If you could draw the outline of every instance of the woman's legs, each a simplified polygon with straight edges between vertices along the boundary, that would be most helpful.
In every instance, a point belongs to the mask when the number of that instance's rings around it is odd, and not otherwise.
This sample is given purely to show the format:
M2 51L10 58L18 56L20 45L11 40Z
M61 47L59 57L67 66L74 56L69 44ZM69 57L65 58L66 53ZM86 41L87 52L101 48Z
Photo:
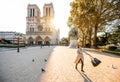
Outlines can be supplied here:
M77 66L80 62L80 60L76 63L75 67L77 70Z
M81 59L76 63L75 67L77 70L77 66L81 61L81 71L84 72L83 68L84 66L83 60Z
M83 60L81 58L80 60L82 65L81 66L81 71L84 72L83 68L84 66Z

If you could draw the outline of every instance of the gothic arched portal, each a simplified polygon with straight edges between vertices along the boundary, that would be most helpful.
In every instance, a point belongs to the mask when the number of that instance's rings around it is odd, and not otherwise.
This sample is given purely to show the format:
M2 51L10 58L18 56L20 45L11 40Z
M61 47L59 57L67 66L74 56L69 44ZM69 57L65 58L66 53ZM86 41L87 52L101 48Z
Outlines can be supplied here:
M36 44L41 45L42 43L42 38L39 36L37 36L36 39Z
M32 37L29 37L28 41L30 42L27 42L31 45L33 45L33 41L34 41Z
M50 45L50 42L51 40L47 35L44 40L44 44L46 45Z

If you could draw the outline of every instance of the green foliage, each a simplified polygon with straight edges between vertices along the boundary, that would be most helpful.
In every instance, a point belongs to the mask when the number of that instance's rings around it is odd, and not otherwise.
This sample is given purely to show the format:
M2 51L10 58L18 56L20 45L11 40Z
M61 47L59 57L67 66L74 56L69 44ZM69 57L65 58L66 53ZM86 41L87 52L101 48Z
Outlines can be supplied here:
M120 56L120 50L116 50L112 51L108 50L101 50L104 52L113 54L118 55Z
M109 46L108 49L113 51L117 49L117 47L115 46Z
M67 45L69 44L69 42L68 38L65 38L63 37L60 42L60 44L64 45L62 44Z
M109 43L114 44L118 44L116 43L120 42L120 26L117 26L115 30L111 33L109 34L108 39Z
M97 46L97 32L100 30L104 29L108 22L111 21L115 20L120 18L120 0L73 0L75 1L71 2L70 7L71 5L70 17L68 19L68 26L72 26L73 25L78 28L79 28L80 32L82 32L82 36L85 37L87 36L91 41L92 32L93 32L94 38L93 42L94 46Z
M78 33L77 29L73 27L73 28L70 29L69 33L69 37L76 37L77 38L78 37Z
M99 51L100 51L112 54L119 55L120 57L120 49L116 49L116 47L116 46L112 44L110 45L105 46L101 46L99 47ZM115 49L114 50L112 49L107 49L110 47L112 47L112 45Z
M107 37L102 36L98 36L100 37L97 37L97 44L98 46L102 46L107 44Z

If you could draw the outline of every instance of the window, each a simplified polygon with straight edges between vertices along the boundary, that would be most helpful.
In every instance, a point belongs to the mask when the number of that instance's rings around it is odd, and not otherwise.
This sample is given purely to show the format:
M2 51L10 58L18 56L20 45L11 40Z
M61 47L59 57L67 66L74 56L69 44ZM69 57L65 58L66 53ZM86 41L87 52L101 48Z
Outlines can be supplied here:
M35 12L34 8L33 11L33 17L35 13Z
M30 17L32 17L32 9L30 9Z
M30 32L34 32L34 28L30 28Z

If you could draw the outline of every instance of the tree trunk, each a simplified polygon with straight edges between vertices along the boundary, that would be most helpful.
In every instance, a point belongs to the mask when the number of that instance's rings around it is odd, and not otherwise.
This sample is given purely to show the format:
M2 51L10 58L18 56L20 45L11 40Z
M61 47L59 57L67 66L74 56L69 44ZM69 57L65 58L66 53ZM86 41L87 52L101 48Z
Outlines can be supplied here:
M82 43L83 48L84 46L84 34L83 36L82 39L83 37Z
M108 44L108 34L109 33L105 32L105 37L107 41L106 40L106 44Z
M86 36L85 34L84 43L84 47L86 47Z
M89 32L88 39L90 48L91 46L91 39L92 33L92 29L93 28L89 27Z
M97 48L97 32L98 24L95 25L94 33L93 46L95 48Z

